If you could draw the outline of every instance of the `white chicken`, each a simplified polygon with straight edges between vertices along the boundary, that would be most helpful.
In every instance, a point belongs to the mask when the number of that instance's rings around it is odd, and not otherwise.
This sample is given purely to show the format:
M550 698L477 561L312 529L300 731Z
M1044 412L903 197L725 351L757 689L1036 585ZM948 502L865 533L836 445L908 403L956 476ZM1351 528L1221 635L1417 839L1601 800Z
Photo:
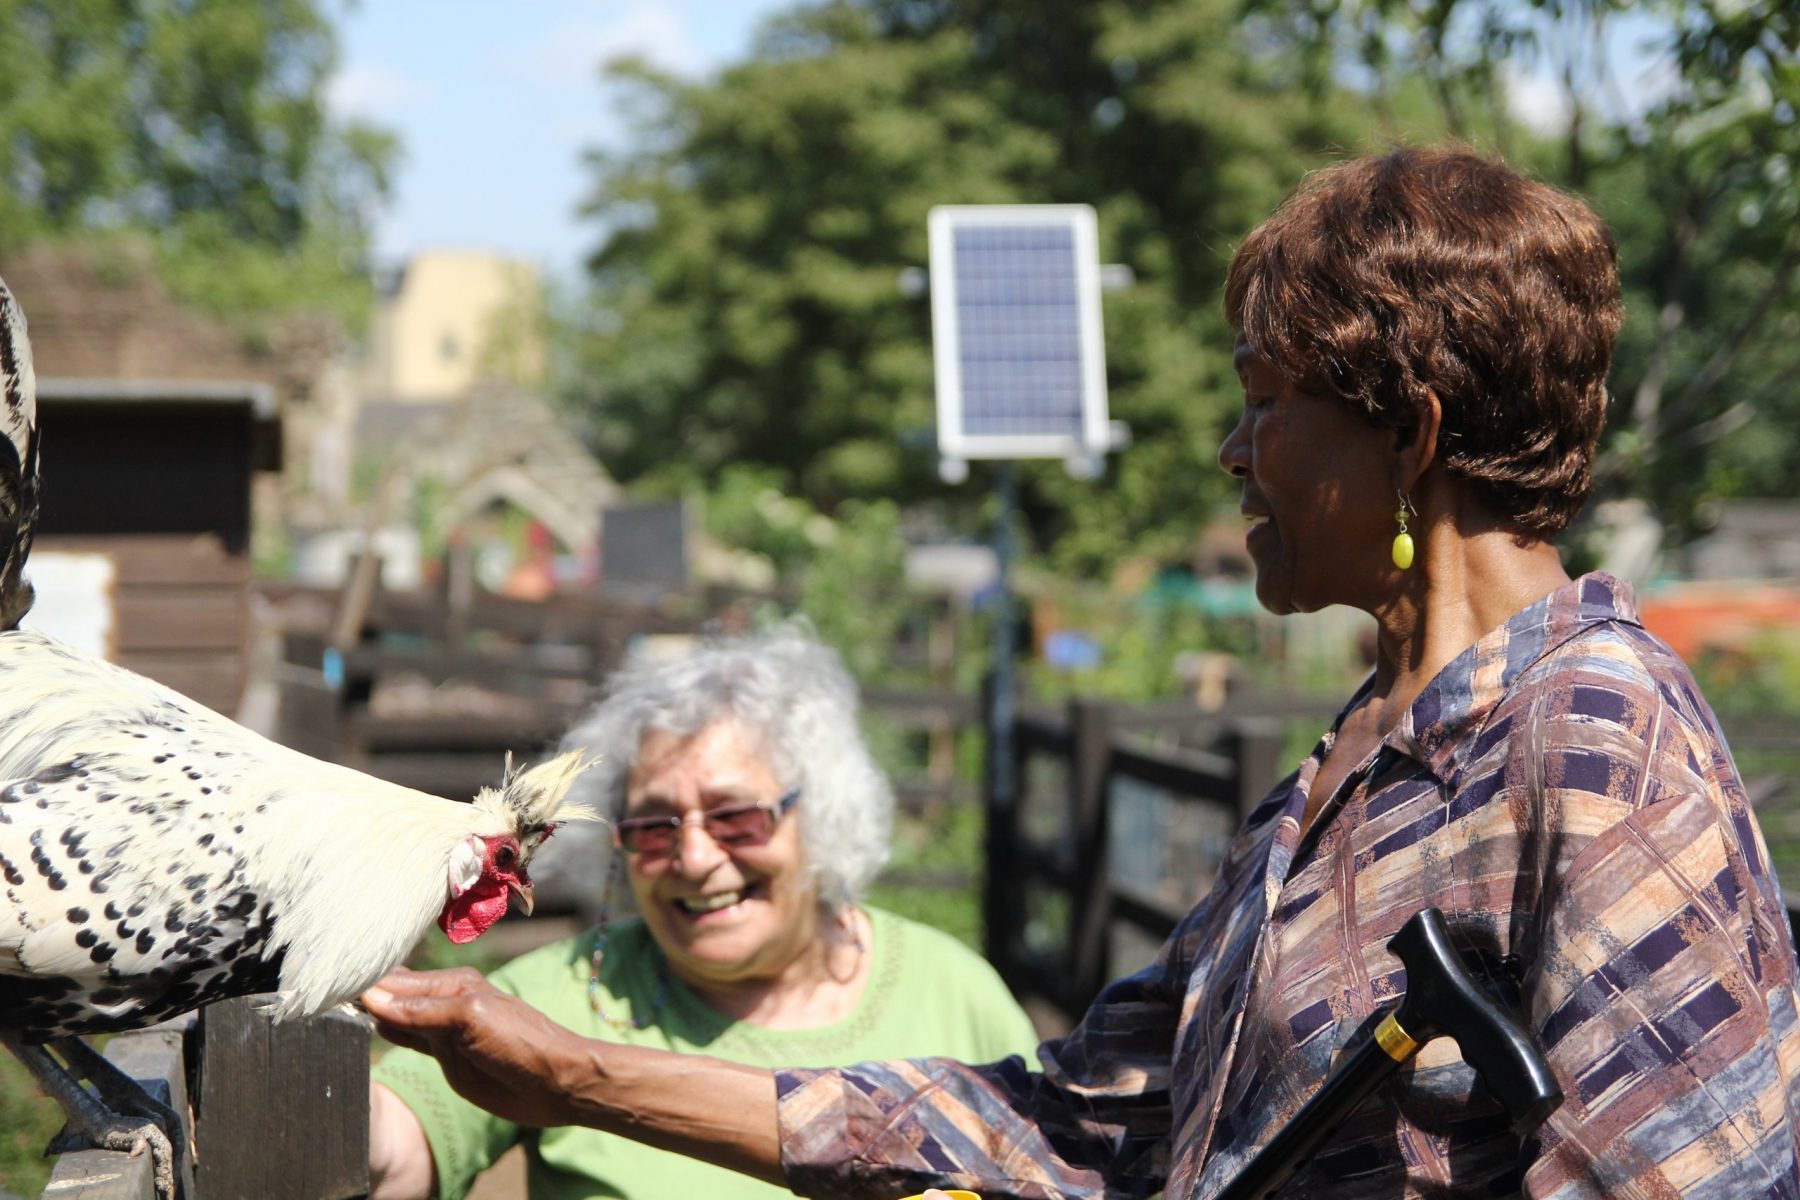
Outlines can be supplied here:
M119 1087L102 1060L72 1035L141 1027L227 997L273 991L277 1017L313 1014L357 995L403 958L434 918L454 942L473 940L503 915L513 894L530 910L530 858L558 823L590 815L563 799L584 764L565 754L460 804L406 789L283 748L157 684L17 626L32 602L22 571L37 514L37 439L33 375L23 315L0 281L0 621L0 1037L69 1113L70 1125L99 1145L156 1152L159 1190L171 1195L181 1152L150 1124L106 1113L46 1052L48 1043L116 1109L166 1124L172 1115Z

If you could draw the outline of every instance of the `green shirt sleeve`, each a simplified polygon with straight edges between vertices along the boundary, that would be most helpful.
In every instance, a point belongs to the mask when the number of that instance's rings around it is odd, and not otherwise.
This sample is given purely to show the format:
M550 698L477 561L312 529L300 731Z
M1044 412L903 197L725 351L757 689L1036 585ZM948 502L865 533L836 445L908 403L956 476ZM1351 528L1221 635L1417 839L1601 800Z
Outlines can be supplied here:
M453 1091L436 1061L426 1054L395 1047L373 1067L370 1078L392 1090L419 1119L431 1148L437 1172L439 1200L462 1200L476 1176L501 1156L519 1137L518 1127L471 1104Z

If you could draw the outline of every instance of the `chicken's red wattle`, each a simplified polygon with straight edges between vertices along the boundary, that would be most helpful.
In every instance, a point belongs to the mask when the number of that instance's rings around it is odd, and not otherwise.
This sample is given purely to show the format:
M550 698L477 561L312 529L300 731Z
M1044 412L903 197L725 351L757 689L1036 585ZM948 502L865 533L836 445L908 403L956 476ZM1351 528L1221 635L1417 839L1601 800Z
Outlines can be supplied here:
M491 877L483 877L467 891L447 904L440 914L438 923L453 944L462 945L477 939L507 912L509 904L509 890L504 882Z

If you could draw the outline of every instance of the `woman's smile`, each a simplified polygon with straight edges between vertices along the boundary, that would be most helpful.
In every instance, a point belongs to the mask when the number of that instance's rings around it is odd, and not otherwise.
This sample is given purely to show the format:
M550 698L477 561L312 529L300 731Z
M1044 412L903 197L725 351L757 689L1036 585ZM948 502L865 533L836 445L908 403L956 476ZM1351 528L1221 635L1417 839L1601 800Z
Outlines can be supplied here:
M751 902L764 898L767 890L763 882L746 883L737 889L700 895L676 897L670 902L682 913L698 923L726 920L742 914L738 911Z

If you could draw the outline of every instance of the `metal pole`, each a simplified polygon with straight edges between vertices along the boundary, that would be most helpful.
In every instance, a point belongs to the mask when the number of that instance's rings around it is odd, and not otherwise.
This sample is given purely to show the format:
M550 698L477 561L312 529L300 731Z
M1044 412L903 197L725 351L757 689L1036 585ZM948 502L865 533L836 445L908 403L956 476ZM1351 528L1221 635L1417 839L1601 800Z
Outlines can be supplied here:
M1016 760L1014 752L1013 728L1015 719L1014 652L1016 641L1014 604L1011 591L1012 529L1017 500L1013 462L1002 459L998 464L998 509L994 541L996 557L998 593L994 623L993 670L994 681L989 734L994 760L992 767L993 807L1009 814L1016 805Z

